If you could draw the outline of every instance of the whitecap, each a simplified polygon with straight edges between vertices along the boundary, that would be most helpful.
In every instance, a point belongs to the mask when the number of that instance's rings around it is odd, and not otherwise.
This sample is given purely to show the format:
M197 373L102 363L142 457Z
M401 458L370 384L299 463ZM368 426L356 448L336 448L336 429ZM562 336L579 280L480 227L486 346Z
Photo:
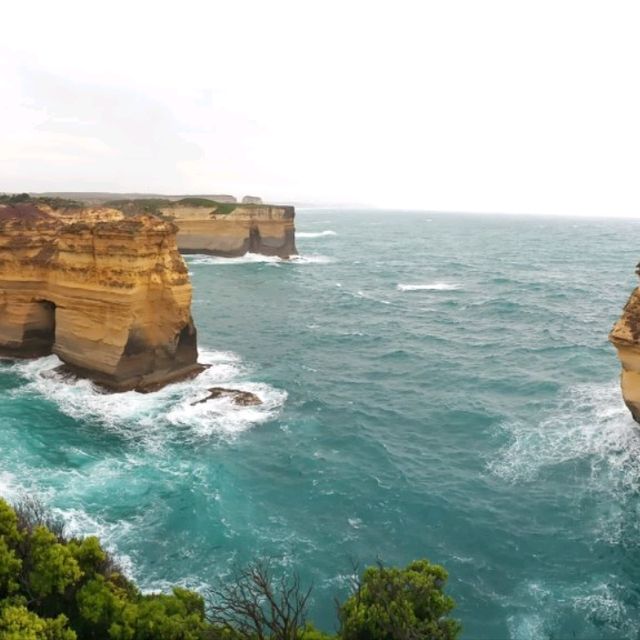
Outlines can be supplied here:
M387 305L391 305L392 303L390 301L378 298L375 297L361 290L358 290L355 295L357 297Z
M332 258L322 255L299 255L297 256L292 256L289 261L285 261L289 264L300 265L323 264L328 264L334 262Z
M324 237L335 236L338 234L332 230L325 230L320 232L302 232L296 231L296 238L317 238Z
M14 474L10 473L7 471L0 471L0 497L10 501L14 499L18 492L16 485L16 480Z
M50 512L64 524L64 532L67 537L74 538L82 538L90 536L98 537L102 545L114 558L125 575L132 579L135 574L133 559L128 555L118 551L117 544L124 536L133 532L135 528L135 522L122 519L109 522L101 518L92 516L82 509L74 508L65 509L53 507Z
M299 265L320 264L325 264L333 262L332 258L322 255L294 255L287 259L281 258L277 256L267 256L260 254L248 253L242 256L230 258L217 256L201 255L184 256L189 265L224 266L233 266L251 264L265 264L269 266Z
M248 253L242 256L234 257L230 257L214 256L202 254L197 254L184 256L187 263L191 265L204 265L229 266L258 263L277 264L286 261L278 256L268 256L260 254Z
M421 291L425 290L430 291L448 291L460 289L460 284L453 284L438 282L435 283L421 284L397 284L397 288L399 291L406 292Z
M61 362L55 355L30 361L21 361L13 365L15 372L27 380L27 384L11 392L17 396L37 394L56 404L59 410L77 420L95 422L125 438L142 442L147 449L160 449L179 433L183 436L200 438L214 436L233 438L244 431L273 418L285 402L287 393L267 384L254 382L249 379L250 371L234 353L204 350L199 352L199 362L209 365L197 378L168 385L157 392L143 394L133 391L112 394L103 392L88 380L66 378L54 371ZM194 404L208 396L208 388L221 385L256 393L263 401L262 405L244 407L233 404L227 397Z
M596 632L592 637L604 637L637 638L639 625L627 608L621 595L622 587L615 584L597 584L567 585L560 583L548 585L535 582L526 582L517 586L515 590L516 599L514 603L521 609L525 604L526 610L507 617L509 636L515 640L535 640L556 637L558 621L566 616L572 610Z
M572 386L560 400L559 404L550 415L539 423L511 422L503 425L511 440L488 465L491 472L510 481L530 481L535 479L542 469L571 460L590 459L595 476L613 476L627 486L637 486L640 482L640 438L636 427L620 396L619 382L613 382L604 385L588 384ZM612 486L607 480L602 486Z
M561 398L558 406L544 419L539 422L514 421L502 425L510 440L487 465L489 472L510 483L535 481L543 471L547 472L557 465L577 462L588 465L590 472L583 485L583 492L598 494L600 507L593 515L594 519L593 527L596 538L614 544L625 537L640 534L640 524L628 518L629 502L634 500L640 488L640 434L621 398L618 381L607 384L585 384L572 387ZM635 533L627 531L631 526Z

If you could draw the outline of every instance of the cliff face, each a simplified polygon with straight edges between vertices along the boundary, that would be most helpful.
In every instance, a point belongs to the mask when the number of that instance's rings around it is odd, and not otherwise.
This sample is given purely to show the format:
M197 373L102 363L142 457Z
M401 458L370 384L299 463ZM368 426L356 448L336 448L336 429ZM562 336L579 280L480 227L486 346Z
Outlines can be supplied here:
M288 206L256 205L190 206L177 203L161 210L164 215L172 218L179 228L177 239L179 250L183 253L201 253L229 257L237 257L249 252L285 258L298 254L295 245L294 207Z
M620 360L622 365L621 384L623 398L634 419L640 423L640 288L635 288L624 308L621 318L615 324L609 336L610 340L616 348Z
M114 209L82 209L60 212L48 207L26 203L12 206L0 205L0 355L15 357L36 357L55 352L65 364L65 370L91 379L112 390L150 390L166 383L198 372L196 333L190 314L191 288L186 267L176 247L176 227L171 223L148 216L126 218Z

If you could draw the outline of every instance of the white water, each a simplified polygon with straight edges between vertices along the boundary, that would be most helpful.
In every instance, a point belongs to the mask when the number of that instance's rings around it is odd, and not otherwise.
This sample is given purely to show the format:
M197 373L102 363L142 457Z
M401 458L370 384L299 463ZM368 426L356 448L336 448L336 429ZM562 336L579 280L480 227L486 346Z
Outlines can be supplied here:
M15 372L26 379L27 384L11 392L19 397L35 393L56 404L62 412L78 420L95 420L108 429L119 433L125 437L143 441L151 448L162 446L175 432L177 427L182 428L188 437L207 438L211 436L231 438L248 429L273 418L284 403L288 394L263 383L250 381L250 371L234 353L200 350L199 361L210 366L194 379L171 384L156 392L143 394L134 391L112 394L103 392L88 380L63 378L53 370L62 363L55 355L36 360L20 362L13 365ZM264 402L260 405L245 407L236 405L228 398L220 398L202 403L192 404L208 396L208 388L223 385L254 393Z
M397 289L404 292L423 291L445 291L456 290L460 288L460 284L453 284L437 282L436 283L420 284L398 284Z
M338 234L332 230L326 230L319 232L302 232L296 231L296 238L303 238L307 239L325 237L335 236Z

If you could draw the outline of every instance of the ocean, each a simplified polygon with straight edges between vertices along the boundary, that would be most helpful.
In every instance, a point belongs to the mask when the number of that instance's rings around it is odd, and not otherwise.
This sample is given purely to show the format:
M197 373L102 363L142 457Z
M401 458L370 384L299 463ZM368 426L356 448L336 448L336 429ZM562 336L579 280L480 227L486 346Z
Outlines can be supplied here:
M189 255L201 361L213 365L196 380L175 384L153 394L99 394L87 381L66 382L51 374L57 358L0 364L0 495L13 499L28 491L66 520L70 534L97 534L144 589L166 589L174 582L198 589L229 577L235 565L263 557L315 584L310 618L327 631L336 628L334 598L345 597L354 568L379 561L400 566L423 556L446 567L464 638L540 640L637 638L640 631L640 434L622 402L618 386L619 364L606 336L638 279L633 272L640 257L638 221L377 211L307 210L297 214L299 259L288 262L254 255L231 260ZM260 407L234 407L227 398L192 406L214 384L253 391L265 401Z

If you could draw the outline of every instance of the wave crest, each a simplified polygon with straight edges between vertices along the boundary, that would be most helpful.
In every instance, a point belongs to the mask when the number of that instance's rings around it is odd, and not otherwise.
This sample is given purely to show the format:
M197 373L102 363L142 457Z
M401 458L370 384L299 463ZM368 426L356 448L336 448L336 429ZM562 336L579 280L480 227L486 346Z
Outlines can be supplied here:
M103 392L88 380L68 380L53 371L62 362L55 356L12 364L16 373L27 380L27 384L11 392L19 397L36 393L57 405L59 410L75 419L96 422L128 439L138 440L151 448L160 448L174 437L199 438L217 437L233 438L244 431L273 418L286 401L287 393L267 384L249 381L250 371L234 353L200 350L199 361L210 367L193 379L168 385L159 391L143 394L133 391L112 394ZM244 407L236 405L227 397L192 405L208 395L208 389L214 386L227 386L255 393L264 403L260 405Z
M437 283L417 284L403 284L399 283L397 286L398 290L403 292L426 291L450 291L460 289L460 284L455 284L436 282Z
M296 231L296 238L315 238L335 236L338 234L332 230L325 230L320 232L302 232Z

